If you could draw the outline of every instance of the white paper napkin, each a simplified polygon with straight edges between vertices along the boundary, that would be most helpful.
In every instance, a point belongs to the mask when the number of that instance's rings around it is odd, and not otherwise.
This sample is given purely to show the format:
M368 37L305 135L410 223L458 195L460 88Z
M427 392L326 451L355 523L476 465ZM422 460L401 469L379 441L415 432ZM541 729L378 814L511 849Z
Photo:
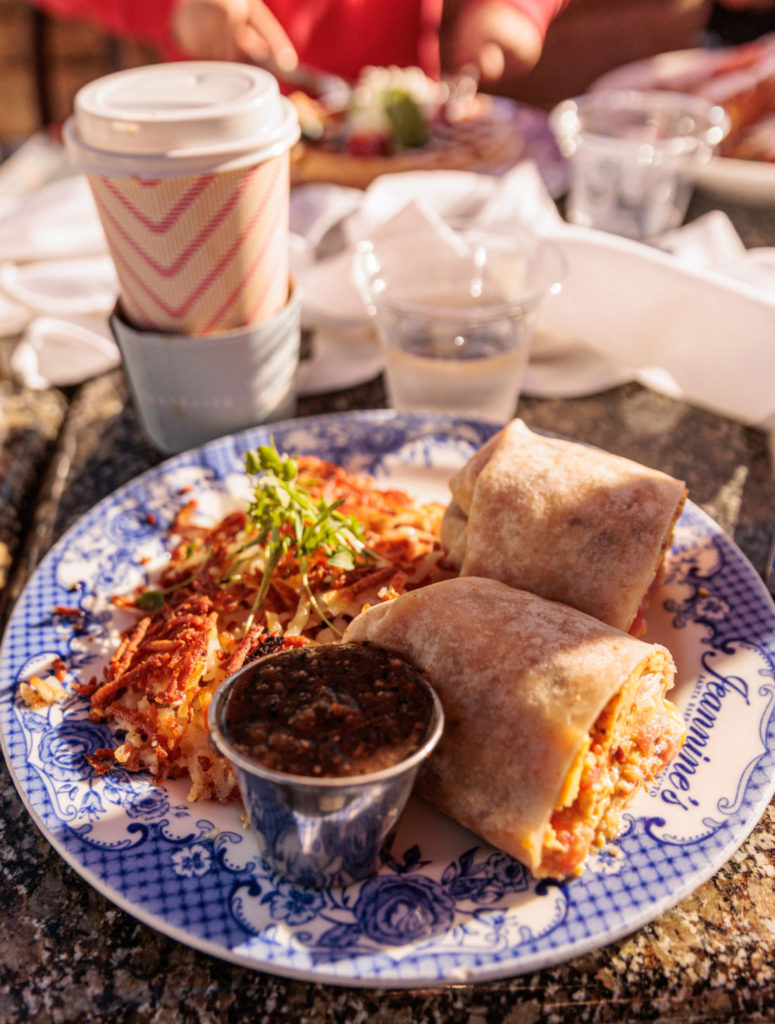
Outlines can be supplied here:
M28 307L14 300L0 292L0 338L9 338L18 335L31 319L32 314Z
M10 365L17 379L28 388L41 390L50 386L63 387L77 384L119 366L121 359L119 349L112 337L105 317L74 317L64 320L53 317L44 316L33 319L22 340L13 350Z
M292 193L289 223L291 232L304 238L313 251L320 246L329 230L339 223L350 214L357 210L361 202L363 194L361 190L322 183L312 183L295 187Z
M535 340L523 389L526 394L549 397L590 394L629 380L638 380L655 389L755 425L767 425L775 410L775 249L746 250L726 215L719 210L662 238L662 249L563 223L534 166L523 163L501 179L448 171L380 178L366 191L360 209L347 220L346 233L352 239L379 231L383 222L401 215L422 218L432 212L443 217L463 215L477 224L523 225L559 244L568 265L562 292L547 302ZM301 281L307 295L306 316L313 324L318 316L351 328L363 314L348 273L348 251L312 265Z
M521 163L504 175L497 177L472 172L442 171L411 172L380 177L366 189L360 209L347 226L347 233L351 241L368 236L379 225L390 219L410 203L418 202L424 210L432 210L444 220L467 220L483 225L518 223L538 233L563 222L534 163Z
M475 217L491 194L494 179L478 173L465 171L445 171L441 173L422 171L408 172L383 175L370 184L362 195L362 200L345 225L345 233L350 243L369 236L376 227L388 221L412 202L420 203L426 208L432 208L444 219L450 220Z
M70 176L73 172L68 163L64 148L53 132L41 131L30 136L16 148L0 165L0 216L4 217L31 195L48 183L58 178Z
M447 171L389 175L375 181L364 193L332 186L308 186L291 193L292 265L303 295L303 324L322 333L312 361L300 374L300 394L353 385L376 375L381 365L365 309L351 276L352 242L381 230L397 215L424 218L436 232L442 220L462 216L480 224L519 224L556 241L562 248L569 268L562 292L548 303L533 345L524 391L537 396L585 395L632 379L755 425L775 417L775 247L746 250L727 217L718 211L662 237L659 249L563 223L536 167L524 162L502 177ZM0 335L24 333L12 363L18 376L32 387L86 379L118 361L105 318L117 288L91 193L84 178L75 176L51 182L17 203L0 221ZM324 255L338 238L346 248L333 257Z
M12 261L17 263L62 258L71 258L107 253L107 245L87 180L78 174L45 185L16 203L10 213L0 219L0 262Z
M722 269L727 265L742 259L746 256L746 250L730 219L723 211L717 210L708 213L694 221L679 228L665 233L658 240L658 247L676 256L685 264L700 268Z
M33 389L77 384L120 364L120 353L108 329L107 317L118 295L118 281L87 181L82 176L66 175L18 197L0 222L0 336L22 335L10 358L10 368L19 382Z
M562 246L568 268L565 288L545 309L544 328L593 351L652 388L753 425L765 425L775 412L775 344L775 287L768 291L736 280L724 271L684 264L670 254L623 239L580 228L565 227L557 237Z
M109 313L115 304L118 293L118 281L112 259L107 255L66 259L42 260L25 264L10 263L0 264L0 288L8 297L33 311L62 317Z
M441 232L445 221L467 220L483 226L513 223L520 224L540 234L561 225L562 220L535 166L525 162L501 178L465 171L428 171L386 175L377 179L365 190L359 207L346 216L341 233L350 244L337 254L308 264L298 276L303 293L302 317L304 325L311 329L321 327L328 331L370 329L363 302L352 280L352 253L360 239L384 237L385 231L427 222L429 243Z

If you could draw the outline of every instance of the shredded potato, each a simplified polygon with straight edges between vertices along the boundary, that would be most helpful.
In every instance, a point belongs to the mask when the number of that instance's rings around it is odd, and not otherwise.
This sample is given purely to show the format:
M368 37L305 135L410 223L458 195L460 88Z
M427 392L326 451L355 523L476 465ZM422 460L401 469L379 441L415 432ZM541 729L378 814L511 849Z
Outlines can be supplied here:
M26 682L22 681L19 688L20 696L28 706L36 710L40 710L53 704L63 701L66 697L66 692L55 676L50 676L45 679L37 675L32 675Z
M87 757L94 770L102 774L118 764L129 770L149 770L157 783L176 776L190 778L189 800L212 798L226 801L237 797L236 783L228 763L214 753L207 739L206 718L211 695L221 682L250 659L283 647L337 641L349 621L365 607L451 574L443 565L439 535L443 506L417 503L401 491L377 489L370 478L354 475L310 455L298 458L299 480L314 500L343 501L340 512L356 517L371 555L349 571L329 565L322 553L307 566L314 602L304 588L293 549L284 554L273 572L263 603L253 608L264 573L264 552L255 526L244 511L234 511L210 528L194 523L195 502L182 507L170 530L177 540L169 563L156 582L159 607L142 615L143 593L113 600L118 607L141 610L140 619L123 637L101 679L90 686L91 718L111 722L122 738L114 749L100 749Z

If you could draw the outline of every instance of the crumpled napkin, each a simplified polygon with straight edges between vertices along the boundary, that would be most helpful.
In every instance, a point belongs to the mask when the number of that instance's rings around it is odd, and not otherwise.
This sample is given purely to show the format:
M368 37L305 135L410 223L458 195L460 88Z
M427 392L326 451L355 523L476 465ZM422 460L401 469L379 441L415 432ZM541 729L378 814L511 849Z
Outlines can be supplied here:
M484 226L518 223L539 234L556 229L563 222L536 168L531 164L522 164L500 178L467 171L433 171L407 172L381 176L366 189L358 207L350 212L340 227L341 249L333 255L311 260L299 271L298 280L303 290L302 321L307 328L350 331L368 326L363 302L352 278L352 255L358 240L377 237L392 221L394 229L426 221L432 233L441 231L442 222L465 220Z
M565 288L546 308L543 328L556 337L565 338L572 351L578 346L610 363L612 371L640 381L653 389L752 425L770 429L775 425L775 391L771 386L775 371L775 274L766 278L756 250L746 252L727 217L718 210L663 239L667 251L598 232L565 225L556 236L566 258L567 275ZM755 264L758 272L758 285L746 280ZM685 242L690 255L684 259L680 254ZM723 233L729 245L719 245Z
M299 278L305 295L303 316L307 325L352 330L359 321L365 325L365 309L351 278L352 246L356 239L373 236L394 218L462 217L481 225L523 225L560 246L568 268L561 293L547 301L532 346L523 393L541 397L583 396L632 380L753 425L768 427L775 414L775 344L775 249L746 250L727 215L718 210L660 238L655 247L564 223L534 166L523 163L499 179L458 171L384 176L367 189L359 208L349 216L342 232L350 244L336 256L312 261Z
M70 175L50 182L17 199L0 220L0 337L22 336L9 358L11 370L22 385L35 389L76 384L120 365L120 353L106 322L118 294L118 282L86 178Z
M71 316L67 319L40 315L30 322L22 340L15 348L10 358L10 367L16 378L28 388L43 390L50 386L61 387L75 385L114 368L121 363L120 353L104 317Z
M775 344L775 249L745 249L727 216L718 210L661 238L659 248L564 224L536 166L526 161L501 177L454 171L413 172L382 176L364 192L328 185L294 188L291 199L291 269L301 288L303 325L316 331L312 360L300 368L300 394L322 392L372 379L382 367L379 350L351 272L353 245L401 213L444 220L463 217L482 225L516 223L554 240L563 250L568 269L561 293L547 302L533 344L523 391L543 397L586 395L631 379L754 425L775 424ZM0 336L22 336L12 356L12 369L31 388L76 383L119 363L120 357L106 322L118 289L89 187L82 176L71 175L39 188L0 212Z

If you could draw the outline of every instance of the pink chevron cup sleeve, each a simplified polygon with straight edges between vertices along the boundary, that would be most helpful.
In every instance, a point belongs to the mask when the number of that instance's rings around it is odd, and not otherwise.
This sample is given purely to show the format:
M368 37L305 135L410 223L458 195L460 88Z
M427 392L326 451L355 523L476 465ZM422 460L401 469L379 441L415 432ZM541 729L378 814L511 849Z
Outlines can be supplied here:
M255 165L209 174L147 180L89 175L89 181L120 283L120 303L125 316L137 326L190 335L209 334L255 324L271 318L284 307L288 293L288 241L289 161L287 152Z
M74 116L65 124L64 139L72 161L88 178L119 279L121 312L136 327L190 336L209 335L259 324L275 317L289 301L288 233L291 148L300 133L294 106L280 94L276 80L263 70L246 65L212 61L153 65L121 71L86 84L76 95Z

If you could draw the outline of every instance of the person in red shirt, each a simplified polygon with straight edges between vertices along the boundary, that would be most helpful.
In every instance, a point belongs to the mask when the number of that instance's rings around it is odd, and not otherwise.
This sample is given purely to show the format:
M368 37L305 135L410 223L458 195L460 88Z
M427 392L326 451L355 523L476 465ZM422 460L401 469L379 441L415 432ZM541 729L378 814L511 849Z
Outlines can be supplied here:
M300 61L354 80L365 65L419 66L428 74L437 78L443 61L446 72L471 64L478 70L481 88L544 106L585 90L592 81L610 68L668 50L700 45L711 13L712 0L152 0L31 0L53 15L91 20L112 34L152 44L164 59L229 59L271 56L281 67L292 68ZM773 7L775 0L716 0L731 9Z
M184 50L194 55L235 56L241 51L256 56L268 52L281 64L292 66L296 59L353 79L365 65L417 65L436 78L440 72L439 39L445 0L325 0L307 3L289 0L178 0L173 13L173 29ZM463 0L452 27L452 54L455 65L474 64L485 80L497 80L508 66L512 72L527 71L538 59L549 22L568 4L569 0Z
M292 68L299 61L353 79L365 65L418 66L434 78L440 74L440 34L445 0L254 0L156 0L153 4L134 0L34 0L37 5L52 15L93 21L112 34L155 45L164 58L233 59L271 55L281 67ZM548 24L570 0L464 0L452 29L454 64L477 66L483 82L495 81L505 73L518 74L531 68L538 60Z

